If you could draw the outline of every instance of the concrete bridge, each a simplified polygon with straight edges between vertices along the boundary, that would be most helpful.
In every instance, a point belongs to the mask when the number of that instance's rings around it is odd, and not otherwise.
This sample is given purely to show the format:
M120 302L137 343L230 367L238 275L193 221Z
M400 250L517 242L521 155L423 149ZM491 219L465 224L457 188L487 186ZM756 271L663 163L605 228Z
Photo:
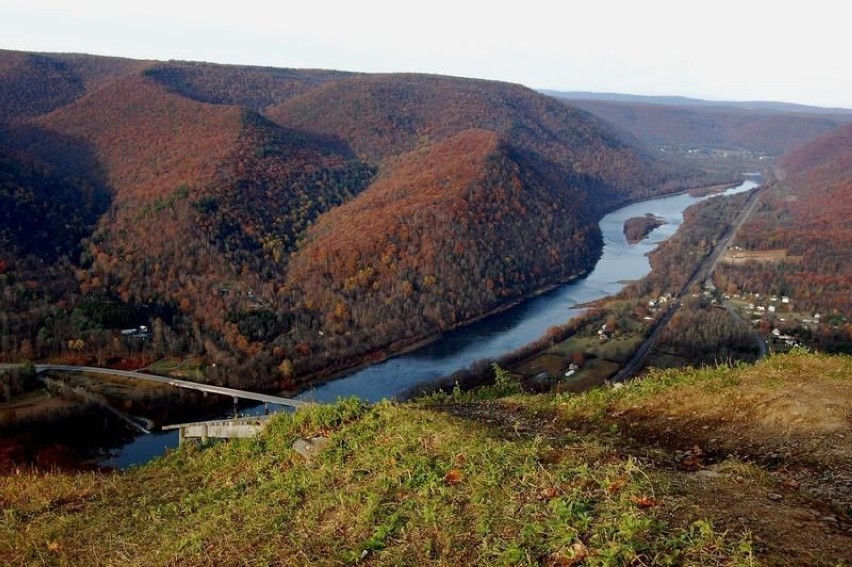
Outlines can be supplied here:
M260 393L241 390L168 377L138 372L104 368L72 365L36 364L34 366L37 373L48 371L77 372L116 376L144 381L154 382L203 392L217 394L234 398L288 406L296 408L304 406L308 402ZM21 368L24 364L0 364L0 370L16 368Z

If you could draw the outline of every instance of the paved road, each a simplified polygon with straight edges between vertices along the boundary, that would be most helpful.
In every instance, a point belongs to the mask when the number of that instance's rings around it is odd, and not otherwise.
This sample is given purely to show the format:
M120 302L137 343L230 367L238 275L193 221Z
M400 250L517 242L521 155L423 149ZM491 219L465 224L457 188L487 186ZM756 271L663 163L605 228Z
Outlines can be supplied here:
M147 381L222 395L236 398L289 406L297 408L304 406L308 402L259 393L212 385L138 372L85 366L65 365L36 364L35 368L38 373L49 370L69 372L83 372L116 376ZM0 369L9 368L14 368L22 366L17 364L0 364Z
M764 186L760 186L751 192L743 208L739 213L732 226L719 241L711 252L702 261L678 294L677 301L661 318L650 335L637 350L631 358L611 380L613 382L621 382L630 378L642 368L649 353L657 343L663 331L668 323L681 306L681 300L695 284L708 280L715 269L722 256L729 246L735 234L753 211L763 190Z

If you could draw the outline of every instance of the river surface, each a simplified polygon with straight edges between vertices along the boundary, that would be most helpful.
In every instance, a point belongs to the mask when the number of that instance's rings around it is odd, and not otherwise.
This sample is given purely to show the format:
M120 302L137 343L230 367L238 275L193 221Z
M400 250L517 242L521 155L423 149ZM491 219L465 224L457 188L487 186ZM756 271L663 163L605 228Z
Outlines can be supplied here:
M574 306L618 293L626 283L643 277L651 270L647 254L675 233L683 221L683 211L690 206L711 197L693 197L687 193L629 204L606 215L600 222L604 245L601 258L586 277L568 283L525 301L512 308L445 334L435 341L417 350L385 360L323 384L318 385L298 395L299 399L321 402L330 402L342 397L357 396L370 402L401 395L413 387L453 373L484 359L494 359L540 338L550 327L564 324L585 310ZM177 445L177 433L173 431L141 436L125 446L113 450L103 464L121 468L143 463ZM645 239L635 244L628 244L623 233L624 222L631 217L642 216L648 213L662 217L667 223L653 230ZM756 180L749 179L721 194L730 195L750 190L758 186ZM261 405L240 413L262 413L267 410Z

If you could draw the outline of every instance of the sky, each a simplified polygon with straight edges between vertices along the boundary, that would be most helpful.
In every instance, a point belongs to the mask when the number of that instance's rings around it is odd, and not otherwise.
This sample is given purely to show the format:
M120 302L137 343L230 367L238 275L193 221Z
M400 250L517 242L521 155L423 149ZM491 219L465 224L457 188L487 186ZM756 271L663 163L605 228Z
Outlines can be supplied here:
M786 3L757 0L714 0L710 2L655 0L518 0L409 2L378 0L263 0L206 1L158 0L135 2L89 0L2 0L0 7L0 48L29 51L86 53L158 60L176 59L226 63L371 72L423 72L518 82L537 89L687 96L715 100L771 100L852 109L852 73L847 60L852 49L845 4L832 0Z

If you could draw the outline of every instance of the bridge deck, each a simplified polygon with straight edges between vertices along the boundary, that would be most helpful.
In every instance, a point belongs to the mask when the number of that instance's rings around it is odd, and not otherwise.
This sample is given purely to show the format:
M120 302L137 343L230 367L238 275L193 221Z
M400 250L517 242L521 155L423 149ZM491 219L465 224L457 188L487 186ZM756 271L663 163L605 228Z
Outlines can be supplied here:
M304 406L308 402L260 393L178 379L139 372L93 367L69 365L36 364L35 368L37 372L49 371L80 372L117 376L153 382L205 392L265 403L290 406L296 408ZM13 368L23 366L19 364L0 364L0 369L7 368Z

